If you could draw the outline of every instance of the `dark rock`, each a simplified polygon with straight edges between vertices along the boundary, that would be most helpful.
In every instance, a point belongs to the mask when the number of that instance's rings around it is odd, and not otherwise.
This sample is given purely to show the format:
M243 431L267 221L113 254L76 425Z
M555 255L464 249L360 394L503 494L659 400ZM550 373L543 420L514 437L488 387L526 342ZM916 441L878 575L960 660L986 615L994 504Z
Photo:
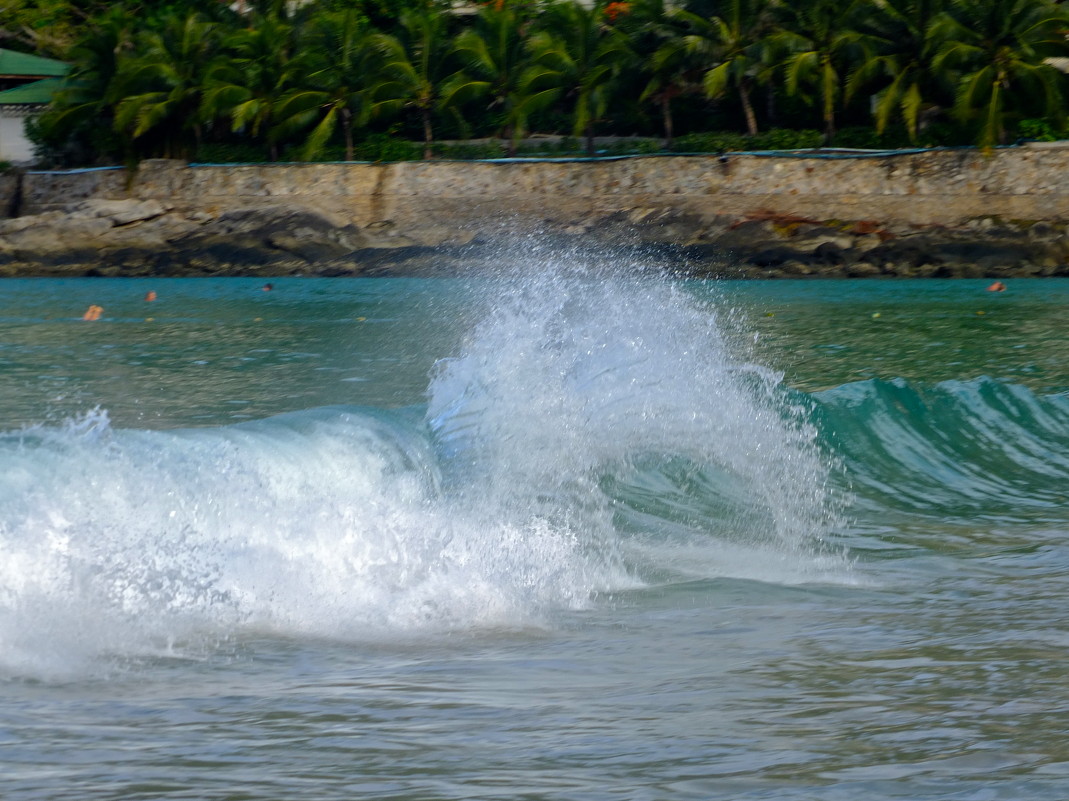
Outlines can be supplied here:
M846 270L846 274L850 277L873 277L881 275L882 271L874 264L864 261L859 261L849 265Z
M814 271L812 267L798 260L790 260L783 263L780 269L786 275L794 277L799 277L812 275Z
M1028 230L1028 235L1030 239L1042 241L1050 241L1060 237L1062 232L1049 222L1041 221L1033 224Z
M848 252L836 243L832 242L823 242L814 249L813 255L818 262L828 265L840 265L844 263L848 260Z
M308 237L292 236L277 232L269 235L266 239L265 243L268 247L286 252L309 263L327 261L350 253L351 249L346 247L335 241L314 239Z
M441 224L411 231L388 219L361 229L308 208L284 205L236 209L214 217L205 212L178 213L128 205L82 204L66 216L58 212L6 221L0 240L0 275L289 275L457 275L510 268L512 247L490 234L443 237ZM1069 238L1064 226L1047 223L1007 224L988 219L957 228L914 226L889 230L877 221L827 224L789 216L739 219L723 215L703 218L666 208L593 213L568 224L550 224L544 237L559 236L572 251L581 251L584 263L615 268L623 259L678 275L740 277L957 276L1065 275L1069 269ZM590 231L582 236L566 234L571 229ZM427 242L448 243L433 248Z
M779 267L787 262L804 258L803 254L789 247L774 247L761 250L742 257L745 261L760 267Z
M926 239L919 239L904 238L886 242L867 251L865 255L865 260L882 267L887 267L893 264L908 265L915 268L923 264L934 262L941 263L944 258L938 247L932 242Z
M360 274L355 266L331 266L322 268L316 271L316 275L323 277L339 277L354 276Z

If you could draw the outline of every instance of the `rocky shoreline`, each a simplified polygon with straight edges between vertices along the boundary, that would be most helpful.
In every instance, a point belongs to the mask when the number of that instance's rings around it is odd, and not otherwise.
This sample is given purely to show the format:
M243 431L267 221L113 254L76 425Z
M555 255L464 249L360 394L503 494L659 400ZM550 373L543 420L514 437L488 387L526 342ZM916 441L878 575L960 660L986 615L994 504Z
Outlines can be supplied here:
M340 224L308 205L284 202L218 212L176 210L155 199L88 199L45 213L0 220L0 276L319 276L457 275L500 263L516 237L532 239L531 227L496 226L487 232L441 237L435 242L388 225ZM974 219L959 226L902 224L893 225L872 221L823 220L773 213L704 217L666 210L657 213L611 212L567 224L543 221L534 236L564 249L580 247L665 265L680 274L698 277L749 278L849 278L982 277L1069 276L1069 236L1065 225L1047 222L1004 222L992 217Z

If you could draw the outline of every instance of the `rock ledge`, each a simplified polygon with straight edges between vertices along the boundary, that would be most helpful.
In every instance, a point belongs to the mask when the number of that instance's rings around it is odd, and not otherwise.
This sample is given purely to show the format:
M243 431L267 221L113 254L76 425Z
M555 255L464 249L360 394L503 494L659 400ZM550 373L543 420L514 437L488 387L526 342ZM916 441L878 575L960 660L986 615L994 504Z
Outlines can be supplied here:
M46 276L365 275L453 275L500 263L513 248L509 243L532 237L529 228L496 226L480 232L436 227L404 229L386 219L364 227L336 220L309 205L287 202L232 209L218 213L180 211L158 201L88 199L42 214L0 220L0 276ZM659 208L633 208L560 223L543 222L536 237L569 248L667 264L684 275L733 278L864 277L1009 277L1069 275L1069 230L1063 225L1045 222L1008 222L982 217L957 226L884 225L874 220L824 220L770 213L705 217Z

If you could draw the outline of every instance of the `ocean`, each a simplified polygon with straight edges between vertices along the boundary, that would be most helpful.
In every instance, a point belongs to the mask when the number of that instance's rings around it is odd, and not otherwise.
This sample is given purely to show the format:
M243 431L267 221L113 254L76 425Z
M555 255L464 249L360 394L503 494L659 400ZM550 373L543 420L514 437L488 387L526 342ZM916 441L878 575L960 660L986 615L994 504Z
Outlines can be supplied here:
M1017 279L995 294L984 280L707 282L676 277L658 261L525 245L503 254L500 268L452 278L311 279L159 279L13 279L0 282L0 790L4 801L136 799L578 799L828 799L1064 799L1069 793L1069 508L1069 282ZM99 321L81 319L90 304L103 307Z

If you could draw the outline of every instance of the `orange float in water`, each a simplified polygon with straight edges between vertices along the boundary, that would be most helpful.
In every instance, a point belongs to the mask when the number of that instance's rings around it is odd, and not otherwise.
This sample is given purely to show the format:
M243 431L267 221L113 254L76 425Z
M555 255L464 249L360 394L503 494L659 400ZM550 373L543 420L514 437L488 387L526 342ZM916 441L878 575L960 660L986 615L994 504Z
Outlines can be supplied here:
M151 302L157 300L157 294L155 291L151 290L145 294L145 298L144 298L146 302Z
M92 321L99 320L103 311L102 307L98 305L91 305L86 311L83 316L82 320Z

